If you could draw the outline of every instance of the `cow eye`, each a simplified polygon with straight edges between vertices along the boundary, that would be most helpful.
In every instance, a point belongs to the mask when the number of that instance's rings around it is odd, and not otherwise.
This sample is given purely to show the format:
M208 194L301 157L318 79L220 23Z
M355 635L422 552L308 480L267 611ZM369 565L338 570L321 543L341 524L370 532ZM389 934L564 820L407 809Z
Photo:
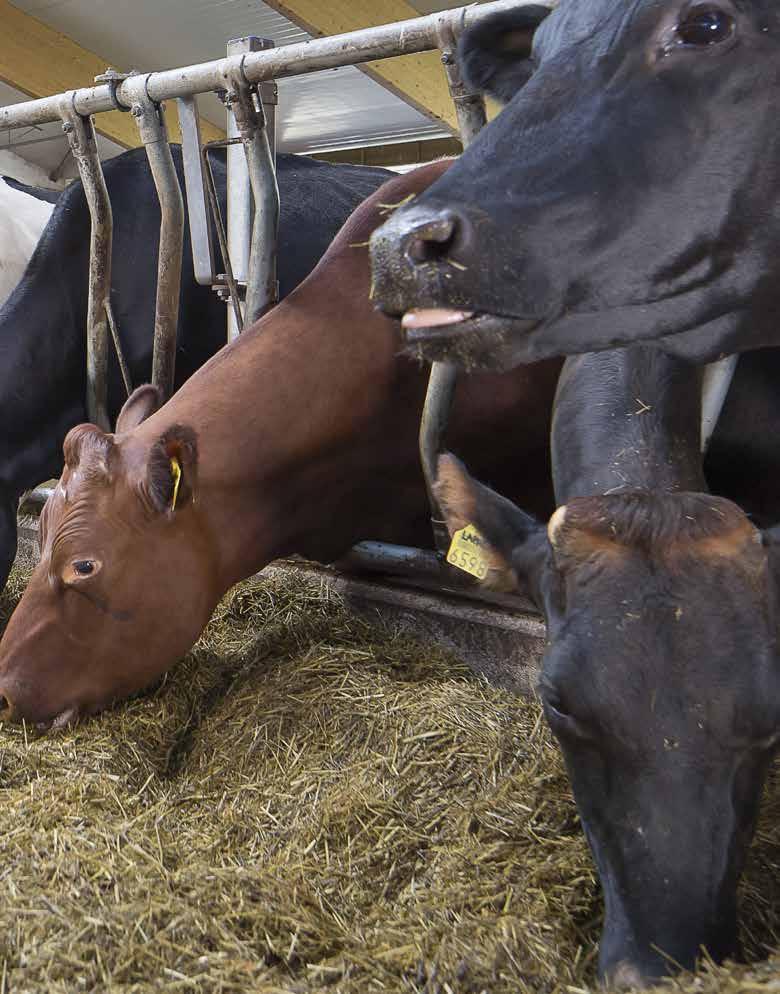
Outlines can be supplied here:
M690 11L678 25L676 31L678 39L685 45L704 47L721 43L727 40L732 36L735 26L734 18L726 11L713 7L699 7Z
M89 576L93 574L95 570L95 563L90 560L81 560L73 563L73 568L75 573L80 576Z

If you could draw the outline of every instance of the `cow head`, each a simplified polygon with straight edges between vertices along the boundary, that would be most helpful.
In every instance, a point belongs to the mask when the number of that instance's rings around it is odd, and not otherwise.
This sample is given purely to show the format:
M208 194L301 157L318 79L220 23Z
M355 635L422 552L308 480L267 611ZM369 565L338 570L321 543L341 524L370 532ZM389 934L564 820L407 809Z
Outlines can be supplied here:
M468 476L463 466L450 455L441 458L436 493L451 532L473 523L487 544L488 580L525 579L548 620L548 645L538 685L546 717L563 751L579 812L599 872L606 904L600 955L601 975L621 986L641 985L681 965L690 968L704 947L718 961L736 951L736 887L755 822L762 785L780 733L780 661L777 654L777 624L770 536L762 536L732 502L707 495L633 493L575 499L554 514L547 528Z
M197 523L197 439L189 428L175 425L159 437L141 438L132 430L159 406L160 397L153 387L141 387L130 397L120 415L115 436L87 423L71 429L64 443L65 469L40 518L41 559L0 643L0 718L18 717L44 726L70 723L148 685L193 644L220 596L214 578L212 547L206 530Z
M780 8L770 0L563 0L554 12L531 6L489 17L463 35L459 54L467 77L507 104L449 171L373 234L374 300L385 312L404 317L407 346L426 357L501 368L546 357L656 340L668 352L700 362L777 341L778 270L776 246L780 238L780 135L774 110L780 79Z

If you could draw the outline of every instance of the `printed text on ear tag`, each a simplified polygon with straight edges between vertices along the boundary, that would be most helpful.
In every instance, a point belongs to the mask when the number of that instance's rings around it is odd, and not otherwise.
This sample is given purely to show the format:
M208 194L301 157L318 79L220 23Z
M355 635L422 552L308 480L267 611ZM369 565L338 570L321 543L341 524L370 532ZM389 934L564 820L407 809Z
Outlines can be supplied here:
M172 475L174 482L173 498L172 499L171 510L175 510L181 479L181 466L177 458L171 458L170 463Z
M470 524L454 533L452 539L447 556L447 562L480 580L484 580L488 573L489 566L485 551L487 544L482 536L474 526Z

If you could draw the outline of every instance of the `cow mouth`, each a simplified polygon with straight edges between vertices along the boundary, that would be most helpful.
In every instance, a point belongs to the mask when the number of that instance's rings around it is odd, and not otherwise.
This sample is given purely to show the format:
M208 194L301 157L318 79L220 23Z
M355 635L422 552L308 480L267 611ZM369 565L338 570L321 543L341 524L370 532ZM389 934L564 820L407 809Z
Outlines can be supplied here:
M63 711L53 718L35 723L35 727L38 732L42 733L70 728L78 724L81 717L81 712L79 706L74 706Z
M444 308L419 308L406 311L401 320L403 347L403 354L430 362L439 361L452 362L470 371L478 369L500 371L514 365L511 356L516 338L526 336L542 322L538 319L519 319L491 313Z

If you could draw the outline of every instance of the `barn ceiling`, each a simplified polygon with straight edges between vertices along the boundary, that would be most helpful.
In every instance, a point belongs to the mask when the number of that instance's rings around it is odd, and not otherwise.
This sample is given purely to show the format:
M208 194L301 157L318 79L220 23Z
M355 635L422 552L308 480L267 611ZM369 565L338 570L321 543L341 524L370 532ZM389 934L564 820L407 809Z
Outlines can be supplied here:
M113 0L15 0L14 5L119 67L149 71L210 60L223 53L228 39L251 34L272 38L279 46L308 39L308 34L259 0L142 0L120 4ZM448 132L356 68L350 67L279 81L278 139L280 151L313 152L438 137ZM18 147L18 153L52 171L67 152L63 139ZM58 133L55 125L37 132L0 134L0 148ZM215 96L205 95L200 103L202 115L224 128L225 111ZM459 5L445 0L410 0L421 13ZM24 98L10 87L0 84L0 103L10 103ZM103 140L103 154L113 154L119 147Z

